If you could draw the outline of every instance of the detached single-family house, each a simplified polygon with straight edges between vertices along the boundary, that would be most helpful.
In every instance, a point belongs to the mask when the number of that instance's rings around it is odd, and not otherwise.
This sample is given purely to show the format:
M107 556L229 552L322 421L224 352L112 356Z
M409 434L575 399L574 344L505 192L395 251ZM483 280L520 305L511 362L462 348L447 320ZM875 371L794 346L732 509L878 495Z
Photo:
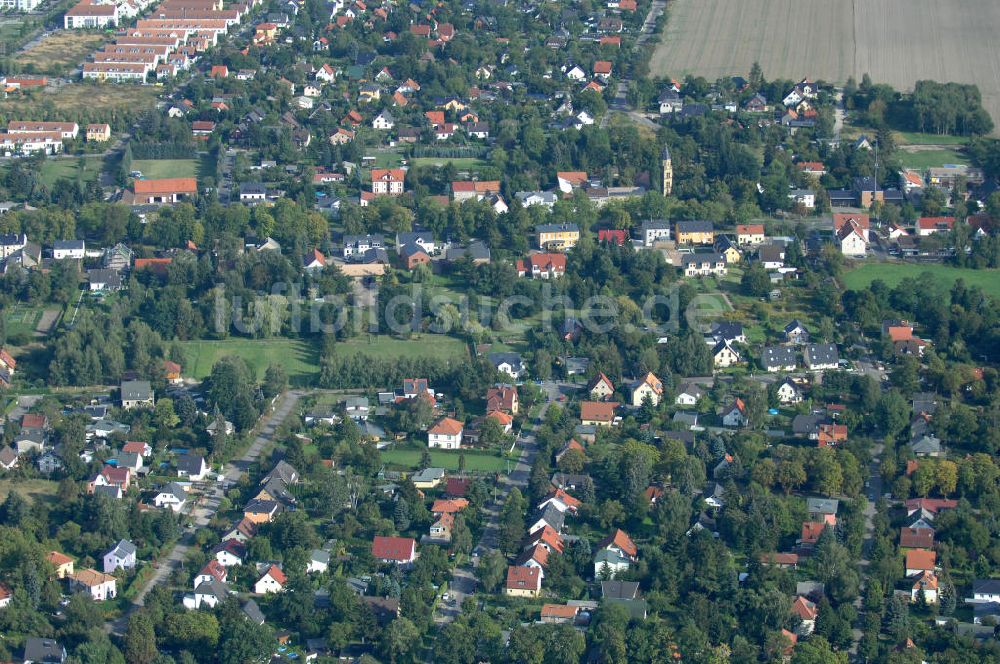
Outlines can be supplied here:
M452 418L446 417L440 420L428 429L428 448L453 449L460 449L465 425L461 422Z
M488 353L487 358L488 362L498 371L502 373L506 373L514 379L519 379L525 372L523 361L518 353L508 352L498 352L496 353Z
M919 575L926 571L934 572L936 564L936 552L932 550L922 549L912 549L905 552L905 573L907 577L911 577Z
M203 481L207 476L210 469L204 458L199 455L185 454L177 458L176 464L178 477L188 479L192 481Z
M612 426L616 421L615 411L619 404L616 402L601 402L585 401L580 403L580 413L581 423L586 426L590 425L595 426Z
M716 368L727 368L739 363L742 359L738 351L733 347L729 341L722 340L718 342L711 351L713 359L713 363Z
M791 608L791 612L801 620L800 625L796 631L799 636L808 636L814 631L818 612L816 604L810 600L799 595L794 601Z
M610 379L601 371L592 379L587 388L590 395L591 399L600 401L614 395L614 386Z
M643 405L648 398L654 406L658 406L663 394L663 385L659 378L650 371L643 378L630 386L630 394L632 406L639 407Z
M117 591L117 581L114 576L91 569L85 569L70 577L70 588L76 592L85 592L95 601L104 601L116 597Z
M696 383L690 382L684 382L678 388L677 396L675 398L675 405L690 406L696 405L704 395L704 391Z
M268 568L260 578L254 585L254 593L262 595L283 592L285 584L287 583L287 577L280 568L272 564Z
M141 408L152 408L154 405L154 393L149 381L123 381L120 386L121 407L126 410Z
M735 428L744 426L748 423L747 410L743 400L739 398L735 398L731 404L722 411L721 416L723 426Z
M504 588L504 595L511 597L523 597L530 598L539 597L541 590L541 583L542 577L541 570L536 567L508 566L507 576Z
M185 504L187 499L186 492L182 486L176 482L171 482L160 489L154 498L154 505L158 508L166 508L176 512L180 512Z
M393 563L399 565L408 565L413 563L417 558L416 542L413 538L403 537L375 536L372 545L372 554L374 558L384 563Z
M134 569L137 564L137 560L136 556L137 550L134 544L126 540L120 540L111 550L104 554L103 559L103 568L105 573L112 573L119 568L125 570Z

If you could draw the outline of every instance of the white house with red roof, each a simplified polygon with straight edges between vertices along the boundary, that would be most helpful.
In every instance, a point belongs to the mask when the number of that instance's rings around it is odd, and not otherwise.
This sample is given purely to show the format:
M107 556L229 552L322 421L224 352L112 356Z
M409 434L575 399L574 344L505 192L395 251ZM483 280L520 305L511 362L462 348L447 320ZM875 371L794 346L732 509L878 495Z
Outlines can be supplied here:
M375 536L372 545L372 554L374 558L384 563L393 563L399 565L406 565L411 564L417 559L416 542L413 538L389 536Z
M283 592L285 584L287 583L287 578L283 571L275 565L271 565L254 585L254 592L257 594L266 594Z

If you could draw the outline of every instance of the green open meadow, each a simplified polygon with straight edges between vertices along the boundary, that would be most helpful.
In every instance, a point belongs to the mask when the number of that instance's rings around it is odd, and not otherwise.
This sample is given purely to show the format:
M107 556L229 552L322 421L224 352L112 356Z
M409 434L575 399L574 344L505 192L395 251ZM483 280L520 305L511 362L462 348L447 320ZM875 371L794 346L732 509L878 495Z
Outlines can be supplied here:
M846 273L843 278L844 284L847 288L854 289L866 288L874 279L880 279L892 288L897 285L905 278L918 278L927 273L934 280L945 284L949 289L957 279L962 278L968 286L979 286L986 293L994 298L1000 298L1000 270L979 270L937 264L889 263L868 263Z
M5 309L3 314L6 334L10 337L14 337L24 335L30 336L34 333L37 324L44 310L42 307L29 307L21 304L17 304Z
M457 171L475 171L484 167L486 164L483 160L476 158L421 157L410 159L412 166L433 166L440 167L450 162Z
M457 451L435 450L430 450L431 461L433 466L443 468L447 470L457 470L459 457L465 455L466 470L474 472L497 472L506 470L507 464L506 459L491 453L468 450ZM423 450L420 448L384 449L380 455L383 462L389 465L407 469L414 469L418 467Z
M185 376L201 379L209 375L214 364L223 357L234 355L243 358L257 373L258 377L262 377L270 363L283 366L292 382L308 382L319 370L319 353L316 344L304 340L284 339L265 339L261 340L239 339L229 339L219 341L207 341L203 340L180 342L186 356Z
M466 360L469 356L468 347L465 341L445 335L427 333L418 335L410 339L400 339L384 335L362 335L336 344L333 351L337 354L348 355L361 354L380 359L415 358L427 358L445 361Z
M140 171L144 179L180 178L188 177L201 178L203 170L202 163L200 159L134 159L131 163L131 170Z
M923 150L910 152L906 151L897 152L903 168L918 170L940 167L946 164L969 164L969 158L959 151L948 147L943 149Z
M4 479L0 481L0 502L3 502L13 490L30 502L38 500L52 500L58 491L58 483L54 481L39 479Z

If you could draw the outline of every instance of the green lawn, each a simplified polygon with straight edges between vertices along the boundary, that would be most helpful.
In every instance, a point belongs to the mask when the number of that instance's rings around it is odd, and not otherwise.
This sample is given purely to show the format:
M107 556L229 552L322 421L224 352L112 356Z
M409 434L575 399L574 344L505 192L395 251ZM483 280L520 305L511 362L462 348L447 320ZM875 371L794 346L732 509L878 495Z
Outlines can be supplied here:
M992 298L1000 298L1000 270L978 270L935 264L928 265L905 263L868 263L845 274L843 280L846 287L852 289L864 288L876 279L880 279L892 288L908 277L919 278L927 272L935 281L944 283L950 288L957 279L962 278L968 286L978 286Z
M436 157L419 157L410 160L412 167L421 166L425 167L430 166L435 166L440 167L450 162L457 171L474 171L483 168L486 164L483 160L476 158L458 158Z
M61 158L57 159L47 159L42 161L39 173L42 183L51 188L57 180L66 179L76 180L80 167L80 160L73 158ZM83 172L83 178L85 182L95 181L98 177L102 166L102 160L97 157L84 159Z
M14 491L29 501L33 501L41 499L51 499L57 494L59 483L49 480L35 479L31 480L23 479L5 479L0 481L0 503L5 500L11 491Z
M893 132L893 137L897 145L965 145L968 141L967 137L911 132Z
M470 450L458 451L430 450L432 466L452 470L457 470L459 457L464 454L466 465L466 471L495 472L506 470L506 460L494 454ZM416 469L419 464L423 449L404 448L383 450L381 454L382 461L387 464L408 469Z
M186 364L183 369L184 375L200 379L209 375L214 364L223 357L233 355L241 357L256 370L258 377L262 377L268 366L273 363L283 366L293 382L307 382L318 372L319 362L317 345L302 340L282 339L250 340L246 339L229 339L221 341L196 341L180 342L186 356Z
M202 164L200 159L162 159L158 160L133 160L131 170L142 172L144 179L161 179L165 178L202 177Z
M409 358L428 358L442 360L466 360L469 356L467 343L451 336L427 333L415 336L411 339L399 339L385 335L363 335L335 344L335 353L351 355L361 354L382 359Z
M898 151L900 161L904 168L921 170L933 167L940 167L946 164L968 164L969 160L967 156L955 149L946 148L942 149L926 150L914 152Z

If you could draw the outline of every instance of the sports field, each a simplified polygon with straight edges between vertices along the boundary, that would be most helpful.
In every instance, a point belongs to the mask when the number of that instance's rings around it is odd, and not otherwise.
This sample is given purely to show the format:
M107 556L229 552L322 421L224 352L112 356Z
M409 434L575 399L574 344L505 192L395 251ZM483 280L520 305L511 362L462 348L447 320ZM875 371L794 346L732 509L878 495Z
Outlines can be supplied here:
M860 81L865 72L876 82L888 83L901 90L910 90L918 79L978 84L986 107L1000 127L1000 58L997 53L995 36L1000 27L1000 4L993 0L740 0L680 0L670 3L668 24L651 60L650 73L679 79L690 72L712 80L727 75L746 75L756 60L767 78L810 79L843 82L851 75Z
M1000 299L1000 270L976 270L936 264L888 263L868 263L846 273L843 278L844 284L848 289L857 289L864 288L876 279L880 279L892 288L897 285L905 278L918 278L927 273L935 282L943 284L950 288L957 279L962 278L968 286L977 286L993 298Z
M920 170L935 167L940 167L946 164L969 164L969 158L957 150L948 148L913 151L899 150L897 156L904 168Z

